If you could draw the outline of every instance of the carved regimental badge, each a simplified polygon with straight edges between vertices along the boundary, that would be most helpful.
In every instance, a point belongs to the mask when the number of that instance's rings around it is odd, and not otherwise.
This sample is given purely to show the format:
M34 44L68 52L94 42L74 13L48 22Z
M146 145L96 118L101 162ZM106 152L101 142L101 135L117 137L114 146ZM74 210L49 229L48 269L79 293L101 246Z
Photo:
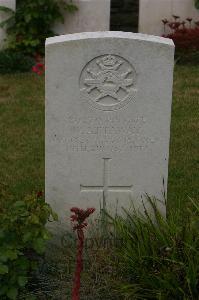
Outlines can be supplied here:
M84 99L88 99L91 105L98 109L106 111L111 111L116 110L121 108L127 104L134 99L136 92L135 83L136 85L136 72L132 65L125 59L119 56L115 55L104 55L96 58L89 62L84 68L81 74L80 79L80 87L81 93Z

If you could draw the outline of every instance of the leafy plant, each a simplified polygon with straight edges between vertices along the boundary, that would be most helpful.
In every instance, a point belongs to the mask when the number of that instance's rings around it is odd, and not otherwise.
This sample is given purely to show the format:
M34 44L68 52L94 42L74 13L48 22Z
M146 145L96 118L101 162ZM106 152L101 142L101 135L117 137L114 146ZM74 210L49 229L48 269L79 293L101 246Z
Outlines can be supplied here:
M0 51L0 74L17 73L22 72L26 72L30 71L32 67L35 63L34 59L29 56L23 54L23 53L12 51L14 50L7 49L5 50Z
M154 200L149 198L149 200L153 208L154 218L148 215L147 211L142 215L135 211L131 212L125 211L125 217L121 217L111 218L113 224L118 238L122 241L121 246L117 254L118 260L117 264L119 267L121 276L127 282L120 284L120 291L125 298L130 299L159 299L163 300L172 299L197 299L199 292L199 224L198 220L199 214L199 207L198 203L191 200L194 209L187 209L185 214L170 213L168 220L164 219L156 208Z
M37 196L33 195L28 196L23 200L16 201L14 204L8 203L1 207L0 214L0 298L8 297L5 299L16 299L19 291L22 288L27 284L29 272L36 267L36 262L35 257L43 253L45 249L45 243L51 236L47 229L45 227L46 222L52 217L53 219L57 219L57 217L53 212L49 205L45 203L41 193L40 192Z
M53 24L57 21L63 22L63 11L66 10L70 12L73 12L78 8L71 2L66 3L64 0L27 0L25 1L20 1L15 12L8 8L1 6L0 10L5 12L10 13L10 17L5 21L1 23L1 27L6 27L8 35L8 47L16 50L21 51L26 54L33 55L36 53L44 54L44 44L46 38L54 35L52 28Z

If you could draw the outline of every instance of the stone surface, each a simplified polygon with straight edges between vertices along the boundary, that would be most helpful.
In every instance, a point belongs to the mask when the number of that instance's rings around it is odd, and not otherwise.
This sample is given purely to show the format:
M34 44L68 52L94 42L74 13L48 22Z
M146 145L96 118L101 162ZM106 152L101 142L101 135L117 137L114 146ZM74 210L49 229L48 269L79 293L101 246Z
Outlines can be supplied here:
M62 34L71 33L75 33L93 31L100 31L109 30L110 22L110 0L73 0L73 3L77 5L78 11L72 14L67 12L64 15L65 20L63 24L59 22L55 25L53 29L58 35Z
M173 62L174 46L171 40L158 37L139 34L116 32L97 32L68 35L47 39L46 46L46 199L58 213L61 222L66 222L71 207L76 206L81 208L94 207L98 210L106 205L108 210L121 212L121 206L128 208L133 203L137 209L142 209L142 199L146 193L163 201L163 190L167 188L171 107L172 96ZM157 204L165 215L165 206L158 202ZM163 189L163 177L165 184Z
M176 15L181 17L181 20L186 20L187 17L192 17L196 22L199 18L199 10L195 9L194 0L140 0L139 13L139 32L144 33L157 35L162 36L164 32L163 27L161 20L167 18L168 20L172 20L172 15Z
M14 10L16 9L16 0L0 0L0 6L4 6L10 8ZM4 28L0 28L0 48L1 50L4 46L6 41L6 36L7 38L6 32ZM4 21L8 18L9 18L9 14L4 12L0 12L0 23Z

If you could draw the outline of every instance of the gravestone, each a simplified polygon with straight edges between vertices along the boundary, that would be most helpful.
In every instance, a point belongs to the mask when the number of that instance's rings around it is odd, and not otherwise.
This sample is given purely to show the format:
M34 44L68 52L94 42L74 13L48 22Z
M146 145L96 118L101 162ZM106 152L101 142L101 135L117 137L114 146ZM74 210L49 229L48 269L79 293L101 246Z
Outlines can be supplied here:
M64 23L58 22L52 27L54 32L59 35L69 33L87 32L98 31L104 31L110 29L110 0L73 0L73 4L77 5L78 10L73 13L67 11L63 11Z
M13 12L16 8L16 0L0 0L0 6L4 6L9 8L13 10ZM5 27L1 28L0 26L0 49L1 49L6 45L6 41L7 35ZM6 12L0 11L0 23L1 23L10 18L10 13Z
M172 91L174 55L174 46L172 41L164 38L139 34L116 32L95 32L66 35L47 39L46 46L46 200L59 215L61 225L65 222L70 213L70 208L76 206L80 208L94 207L98 211L104 207L113 213L121 213L121 207L129 208L133 204L136 209L143 209L142 201L147 205L145 194L156 197L163 201L163 190L167 188ZM165 205L157 200L157 205L164 215L166 210ZM163 188L163 178L165 183Z

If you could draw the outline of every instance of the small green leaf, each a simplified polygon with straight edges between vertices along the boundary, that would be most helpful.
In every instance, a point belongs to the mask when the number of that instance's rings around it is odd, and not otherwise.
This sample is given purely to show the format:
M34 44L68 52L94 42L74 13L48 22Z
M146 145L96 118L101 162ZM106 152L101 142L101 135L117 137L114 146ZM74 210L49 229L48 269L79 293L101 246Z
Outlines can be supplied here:
M24 299L27 300L36 300L36 297L33 295L29 295L31 296L28 296Z
M16 288L12 288L8 290L7 295L8 298L14 300L16 299L18 294L18 290Z
M45 244L43 239L41 238L39 238L35 240L33 245L36 252L40 254L44 252L45 248Z
M9 249L5 251L5 255L11 260L15 260L18 256L18 251L16 249L12 250Z
M20 213L21 218L22 217L26 217L29 216L29 212L27 211L22 212L24 213Z
M8 289L7 285L5 286L4 284L1 288L0 286L0 296L3 295L5 295Z
M26 16L25 14L25 20L28 24L30 22L31 18L31 14L27 14Z
M28 281L27 277L23 276L19 276L17 280L20 287L24 287L27 283Z
M20 266L20 270L22 271L26 271L27 270L29 266L29 262L28 259L27 259L23 256L22 256L18 258L17 261L17 265Z
M51 214L54 220L54 221L58 221L58 214L57 214L54 212L51 213Z
M4 238L4 234L5 236L3 229L0 229L0 238Z
M7 266L3 264L0 263L0 274L2 275L8 273L9 270Z
M8 258L5 254L0 254L0 261L5 263L6 261L7 263Z
M32 215L30 220L32 224L39 224L39 219L36 215Z
M51 236L50 232L46 231L48 230L44 230L42 233L42 237L44 240L48 240L52 237Z
M75 5L71 3L72 4L66 4L64 5L64 9L71 13L73 13L78 10L78 7Z
M0 28L5 28L3 27L7 26L7 20L3 21L0 23Z
M22 238L23 242L25 243L31 239L32 235L32 233L30 232L28 232L24 234Z
M16 208L25 206L25 202L23 201L16 201L14 204L15 209Z

